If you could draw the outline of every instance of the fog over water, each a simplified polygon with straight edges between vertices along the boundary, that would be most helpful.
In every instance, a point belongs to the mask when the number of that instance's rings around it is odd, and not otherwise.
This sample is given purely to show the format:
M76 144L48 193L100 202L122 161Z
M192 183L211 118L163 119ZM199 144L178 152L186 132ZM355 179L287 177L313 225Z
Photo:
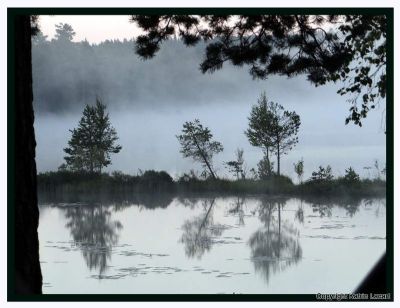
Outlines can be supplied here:
M304 76L289 79L277 76L261 81L253 81L246 67L236 68L227 64L221 71L203 75L198 68L204 51L201 45L194 48L187 48L175 40L164 45L154 59L143 62L135 55L132 42L126 42L120 46L112 45L85 45L86 50L77 52L78 43L73 43L75 47L63 48L64 53L57 58L52 50L34 46L33 54L34 103L36 112L35 127L37 146L36 160L38 172L56 170L63 161L63 149L67 144L70 134L69 130L77 126L85 103L94 104L98 94L109 107L110 119L120 138L121 152L112 156L112 164L105 171L120 170L134 175L140 169L167 170L173 177L191 169L200 170L202 166L188 159L184 159L179 152L179 144L175 136L181 132L183 122L198 118L204 125L209 127L215 138L223 144L225 150L214 158L214 163L218 176L229 176L223 162L234 159L234 152L237 147L243 147L245 162L249 170L262 158L262 150L251 146L243 132L247 127L251 106L256 103L261 92L265 91L269 99L279 103L287 110L294 110L300 115L301 121L298 145L287 155L281 158L281 172L294 178L293 163L304 157L306 178L320 165L330 164L336 176L343 174L346 167L353 166L363 177L368 175L365 166L372 166L376 158L383 169L385 162L385 136L382 124L385 101L369 114L361 128L352 124L344 125L349 106L345 98L335 94L340 85L330 85L316 88L305 80Z

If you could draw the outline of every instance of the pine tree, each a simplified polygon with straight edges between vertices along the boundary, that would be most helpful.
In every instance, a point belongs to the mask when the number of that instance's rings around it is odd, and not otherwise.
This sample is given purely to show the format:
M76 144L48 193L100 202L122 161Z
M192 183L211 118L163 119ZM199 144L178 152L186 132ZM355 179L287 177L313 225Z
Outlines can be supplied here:
M280 174L280 166L281 156L288 153L298 142L297 134L301 123L299 115L295 111L291 111L284 110L283 106L277 103L271 102L270 106L270 110L273 115L273 121L271 133L271 137L273 144L272 153L276 154L277 158L277 171L278 177Z
M55 32L56 30L55 38L59 41L67 42L71 42L76 33L74 31L71 25L70 25L66 23L60 23L55 25L56 29Z
M267 100L265 93L262 93L257 105L253 106L251 112L249 119L249 127L245 132L251 145L259 147L263 149L266 162L267 165L272 166L269 160L269 154L272 153L277 155L277 175L280 175L280 165L281 155L285 154L297 144L298 140L297 134L300 126L300 118L294 111L290 112L285 110L280 104Z
M249 119L249 128L245 131L245 135L246 135L251 145L253 146L262 148L264 155L263 159L268 166L271 166L270 160L269 156L271 147L273 146L273 142L271 136L272 127L271 126L273 122L272 113L268 109L268 100L266 96L265 92L263 92L258 100L257 105L253 105L251 111Z
M98 98L95 106L86 105L83 112L83 115L79 122L78 127L71 130L72 136L68 143L68 147L63 150L68 156L64 156L67 166L74 171L84 171L101 173L102 168L108 166L111 162L110 154L119 152L122 148L120 145L114 145L118 138L116 131L111 125L108 114L105 113L106 107Z

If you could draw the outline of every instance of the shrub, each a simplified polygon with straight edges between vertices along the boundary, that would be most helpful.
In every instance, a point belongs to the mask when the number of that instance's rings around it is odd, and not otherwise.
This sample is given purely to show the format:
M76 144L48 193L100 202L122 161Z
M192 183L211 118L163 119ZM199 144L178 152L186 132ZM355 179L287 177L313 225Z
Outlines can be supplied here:
M321 166L320 165L318 171L316 171L312 172L312 176L310 180L311 181L320 181L318 182L325 181L331 181L333 178L332 171L330 165L329 165L325 168L324 168Z
M360 177L359 176L354 170L352 167L349 167L349 168L345 170L345 174L344 179L346 182L353 183L358 183L360 181Z

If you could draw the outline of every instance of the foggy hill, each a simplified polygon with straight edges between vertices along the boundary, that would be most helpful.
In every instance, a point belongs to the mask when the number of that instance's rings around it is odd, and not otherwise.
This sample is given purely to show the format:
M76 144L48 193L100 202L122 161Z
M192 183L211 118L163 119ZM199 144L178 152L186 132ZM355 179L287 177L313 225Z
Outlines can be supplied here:
M48 41L42 40L33 44L32 52L33 60L34 98L35 109L39 112L59 113L63 111L81 110L85 104L93 102L96 96L101 97L109 107L119 109L128 104L139 108L160 107L172 103L180 105L195 105L201 102L219 101L222 96L224 101L243 99L247 99L246 93L243 89L253 89L261 83L253 81L246 68L236 68L228 65L222 70L213 74L202 74L198 68L204 52L204 44L199 44L195 47L189 48L185 47L181 41L175 40L165 42L163 47L157 56L150 60L144 61L135 54L133 40L115 41L106 41L97 45L86 42L61 42L56 40Z

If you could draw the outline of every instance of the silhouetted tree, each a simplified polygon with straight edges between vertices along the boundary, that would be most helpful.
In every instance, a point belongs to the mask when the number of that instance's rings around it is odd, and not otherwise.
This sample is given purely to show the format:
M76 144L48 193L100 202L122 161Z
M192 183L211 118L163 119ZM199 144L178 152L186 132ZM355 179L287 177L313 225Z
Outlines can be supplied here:
M283 106L267 100L265 93L262 93L257 105L253 106L251 112L249 119L249 129L245 132L251 144L263 148L265 151L265 157L269 162L269 152L275 153L277 156L277 174L280 175L280 163L281 155L285 154L295 146L298 141L297 135L300 125L300 117L293 111L291 112L284 110Z
M55 37L58 41L65 42L71 42L76 33L74 31L71 25L70 25L66 23L60 23L55 25L56 29L55 31L56 31Z
M333 177L332 170L330 165L329 165L325 168L321 166L320 165L318 171L316 171L312 172L311 181L329 181L333 179Z
M18 15L11 21L14 28L14 39L13 43L14 63L9 63L14 66L14 91L15 99L13 103L15 107L15 116L13 126L15 130L15 140L11 139L11 144L14 148L14 162L10 159L10 166L15 169L15 195L10 197L10 201L14 201L14 217L13 226L15 231L13 244L15 257L14 263L15 284L10 286L10 294L42 294L42 277L39 259L39 243L37 230L39 221L39 212L37 202L37 192L35 150L36 144L34 132L34 118L32 84L31 45L31 36L35 34L37 30L35 24L38 17L26 15Z
M354 170L352 167L349 167L349 168L345 170L345 174L344 179L345 181L351 183L355 183L360 181L360 177L359 176Z
M275 74L291 77L300 74L306 74L309 81L317 86L331 82L342 81L344 86L337 92L342 95L347 94L352 95L350 113L346 120L346 124L350 121L361 126L361 119L366 117L368 110L375 107L375 103L386 96L386 43L387 19L385 15L252 15L226 16L206 15L134 15L130 18L146 33L137 37L136 52L145 59L153 57L160 48L160 44L167 39L179 36L187 46L193 46L201 40L208 41L205 58L200 66L202 72L211 72L223 68L223 63L228 61L237 66L249 65L251 75L255 78L265 79L269 76Z
M268 101L265 92L262 92L258 101L258 105L253 105L251 111L249 119L249 128L245 131L245 135L246 135L251 145L262 148L264 153L264 157L265 163L269 166L268 168L269 170L272 165L269 158L270 149L273 145L273 142L271 136L272 127L273 123L272 114L268 109Z
M298 143L298 139L297 135L300 125L300 117L294 111L290 112L283 109L283 106L276 103L271 102L270 109L273 115L273 121L271 138L273 142L272 152L276 153L277 157L277 171L278 177L280 174L280 160L282 154L286 154L290 150Z
M111 125L108 114L105 113L106 107L98 98L95 106L86 105L82 117L79 122L78 127L71 130L72 136L68 143L69 147L65 148L64 151L68 156L64 157L67 165L73 170L78 171L101 172L102 168L111 164L110 154L119 152L123 147L114 144L118 139L116 131Z
M232 161L229 161L225 163L229 169L229 172L233 173L236 177L238 179L240 178L244 179L245 177L245 173L243 163L244 165L244 160L243 156L244 150L238 148L235 153L236 155L236 160Z
M299 162L293 164L294 166L294 170L298 177L299 183L302 183L302 179L304 172L304 162L303 157L302 159L298 161Z
M208 127L203 127L199 120L196 119L192 122L185 122L183 126L182 134L177 136L176 136L181 145L181 149L180 151L184 157L191 157L194 161L201 162L205 168L207 168L213 178L216 179L215 171L213 171L212 160L213 155L223 151L223 147L221 143L217 141L212 141L213 136L210 131Z

